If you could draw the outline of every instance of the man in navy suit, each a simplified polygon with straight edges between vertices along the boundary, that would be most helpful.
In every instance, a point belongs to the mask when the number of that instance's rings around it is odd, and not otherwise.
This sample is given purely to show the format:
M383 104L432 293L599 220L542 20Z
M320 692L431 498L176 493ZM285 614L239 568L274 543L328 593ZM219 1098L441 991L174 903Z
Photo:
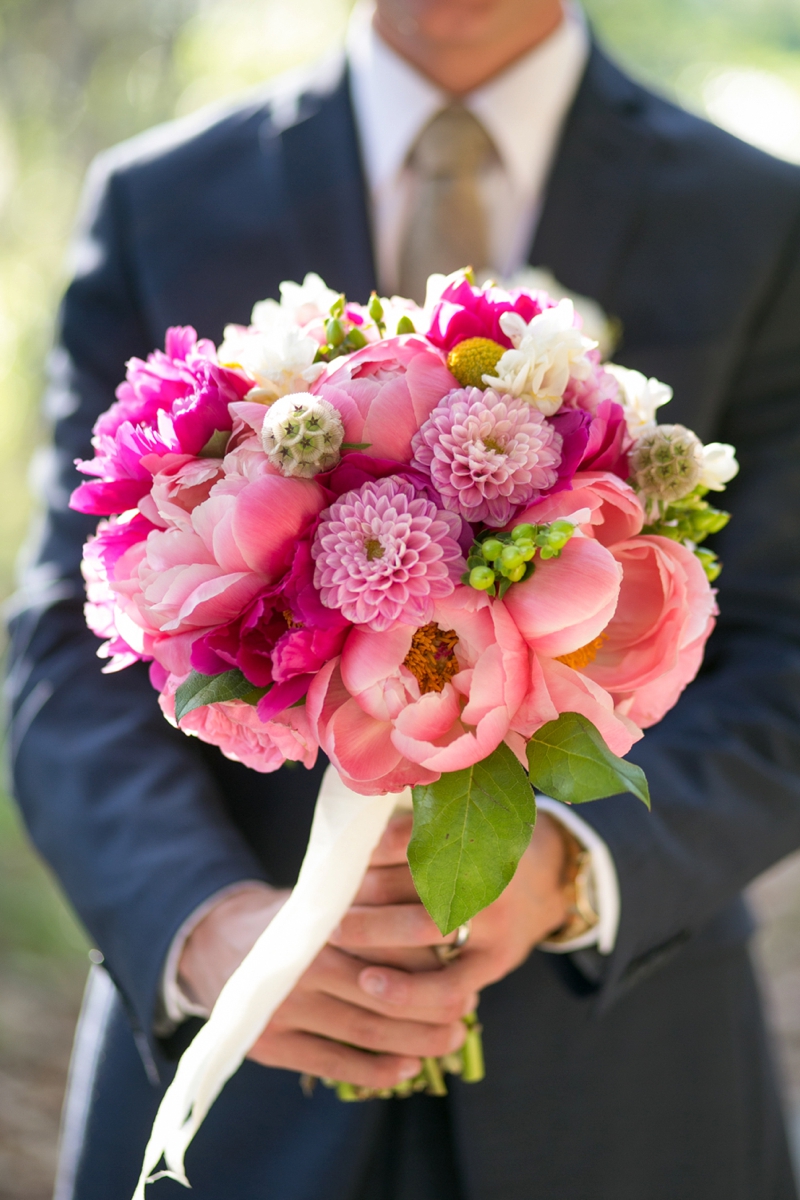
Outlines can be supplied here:
M353 298L418 283L424 265L475 247L475 260L509 274L527 262L548 267L565 286L598 300L625 328L620 361L675 386L670 418L739 448L742 472L729 494L735 520L718 547L724 562L720 620L701 676L631 755L650 778L654 813L623 795L583 808L583 841L613 875L614 903L559 956L532 950L557 938L566 914L558 811L544 816L512 888L478 919L461 960L443 970L404 971L431 961L435 934L414 902L402 861L403 827L388 835L355 910L222 1093L186 1158L198 1200L457 1200L793 1200L796 1193L746 942L751 926L739 893L754 876L800 844L800 467L800 172L754 151L634 84L612 65L558 0L379 0L375 22L354 35L347 56L225 111L164 128L100 158L90 177L47 404L55 425L44 530L13 621L12 745L16 790L30 829L106 959L87 999L68 1108L58 1200L122 1200L132 1191L152 1118L179 1053L223 982L296 878L323 766L259 776L165 724L143 669L103 676L83 620L79 554L93 523L66 506L97 415L109 405L127 359L160 344L167 325L190 324L218 341L226 321L247 322L253 302L313 270ZM447 1050L479 991L489 1074L480 1086L453 1086L450 1097L344 1105L322 1087L306 1097L297 1084L299 1070L386 1084L416 1069L419 1055ZM154 1199L180 1194L172 1180L151 1185ZM461 215L448 228L441 189Z

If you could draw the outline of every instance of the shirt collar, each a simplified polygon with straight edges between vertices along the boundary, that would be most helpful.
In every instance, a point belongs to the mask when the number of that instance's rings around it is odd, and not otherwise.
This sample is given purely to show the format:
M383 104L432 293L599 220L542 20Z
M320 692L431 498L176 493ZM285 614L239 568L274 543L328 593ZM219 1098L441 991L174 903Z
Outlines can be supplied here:
M554 143L576 91L588 57L589 40L582 12L571 4L565 8L565 19L551 35L496 77L463 98L465 105L479 118L494 141L505 168L515 186L525 193L538 185L543 144ZM371 6L358 6L349 26L347 48L354 105L370 192L377 193L395 178L422 128L450 100L448 96L385 43L373 29Z

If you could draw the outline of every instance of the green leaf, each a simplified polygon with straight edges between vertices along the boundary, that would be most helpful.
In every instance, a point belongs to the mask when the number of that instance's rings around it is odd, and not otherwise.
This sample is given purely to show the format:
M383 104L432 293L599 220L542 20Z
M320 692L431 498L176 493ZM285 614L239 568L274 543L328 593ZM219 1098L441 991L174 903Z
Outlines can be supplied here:
M535 798L522 766L508 747L502 743L486 760L470 768L442 775L438 782L413 788L414 826L407 857L419 896L443 935L449 933L496 899L509 883L530 840L536 816Z
M566 803L582 803L629 791L651 807L647 780L641 768L618 757L611 752L596 727L586 718L578 713L567 712L540 728L529 741L527 749L530 779L533 786L544 794Z
M254 705L269 689L256 687L236 668L218 675L207 675L194 671L190 675L177 690L175 696L175 717L178 722L187 714L197 708L217 702L239 699Z

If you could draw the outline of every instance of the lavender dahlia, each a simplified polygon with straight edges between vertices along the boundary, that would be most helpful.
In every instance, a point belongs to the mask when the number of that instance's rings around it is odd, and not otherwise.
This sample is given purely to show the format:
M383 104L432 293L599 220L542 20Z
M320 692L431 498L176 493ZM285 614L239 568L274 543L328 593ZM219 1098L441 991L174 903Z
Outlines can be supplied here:
M457 540L459 519L439 509L404 479L392 476L343 494L323 515L311 550L315 564L314 582L326 607L339 609L348 620L381 632L398 623L420 626L432 621L434 601L451 594L464 566Z
M554 485L561 460L562 437L541 413L520 399L473 387L451 392L442 399L412 439L414 463L429 474L446 507L472 522L482 522L498 528L506 524L518 509Z

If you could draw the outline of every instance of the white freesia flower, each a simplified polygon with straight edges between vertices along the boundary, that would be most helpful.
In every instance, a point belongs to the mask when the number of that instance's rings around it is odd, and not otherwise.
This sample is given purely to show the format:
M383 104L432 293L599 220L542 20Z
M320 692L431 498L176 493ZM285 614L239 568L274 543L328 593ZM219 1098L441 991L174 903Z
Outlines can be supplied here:
M571 291L558 282L552 272L543 268L524 267L509 278L503 280L501 286L510 290L519 288L531 291L543 291L556 300L566 298L572 300L576 314L580 317L583 334L597 342L601 357L604 361L613 350L619 336L614 323L597 302L590 298Z
M671 400L673 395L672 388L652 377L648 378L640 372L611 363L605 363L603 369L614 377L620 388L619 401L623 407L629 433L635 438L655 424L657 409Z
M313 362L320 345L316 339L307 336L273 303L274 309L267 318L267 310L262 310L262 328L229 326L225 329L223 342L217 352L222 365L241 366L257 383L248 395L248 399L267 404L284 395L307 391L324 369L324 364Z
M506 351L498 362L495 376L484 375L482 381L499 392L510 394L527 402L547 416L553 415L561 406L563 394L571 378L586 379L593 368L585 354L596 347L596 342L584 336L574 324L574 307L570 300L564 299L556 306L546 310L527 323L516 312L505 312L500 318L501 328L511 341L513 349Z
M699 481L700 485L714 491L722 491L725 487L738 473L739 465L735 455L735 449L732 445L714 442L703 446L701 472Z

